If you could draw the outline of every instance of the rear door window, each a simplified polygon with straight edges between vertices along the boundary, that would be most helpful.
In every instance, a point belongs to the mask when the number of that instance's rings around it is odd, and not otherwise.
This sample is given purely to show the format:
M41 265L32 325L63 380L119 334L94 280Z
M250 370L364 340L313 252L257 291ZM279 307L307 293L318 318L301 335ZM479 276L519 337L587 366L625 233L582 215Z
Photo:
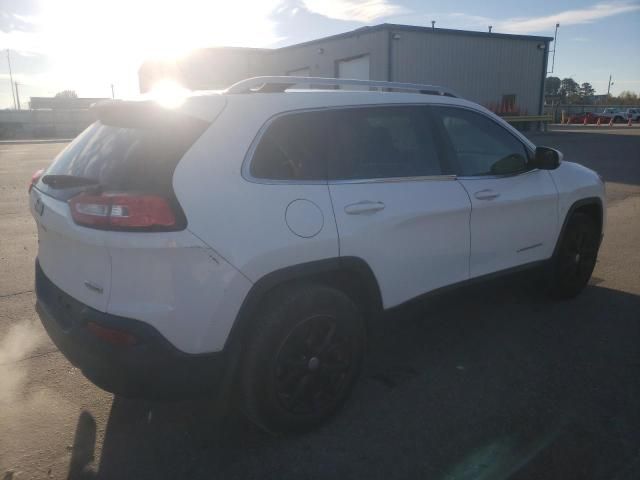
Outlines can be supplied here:
M435 176L449 173L441 161L435 135L427 108L422 106L383 106L377 107L347 108L334 110L330 120L331 130L329 146L329 178L333 180L369 179L408 177Z
M275 118L267 127L254 151L250 166L250 173L252 177L260 179L296 181L326 181L327 175L326 152L326 131L327 111L313 111L288 114Z

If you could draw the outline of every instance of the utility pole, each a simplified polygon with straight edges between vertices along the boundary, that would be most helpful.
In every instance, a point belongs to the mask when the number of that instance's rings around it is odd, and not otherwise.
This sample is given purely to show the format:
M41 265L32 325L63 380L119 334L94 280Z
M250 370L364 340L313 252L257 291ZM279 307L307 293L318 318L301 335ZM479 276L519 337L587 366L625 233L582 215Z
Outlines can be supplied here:
M610 94L610 89L614 82L612 82L612 75L609 76L609 77L607 93L607 99L609 98Z
M21 107L19 93L19 88L18 90L19 83L17 82L15 82L15 89L16 99L17 109L18 111L21 110Z
M555 56L557 48L557 37L558 31L560 24L556 22L554 37L554 47L552 53L553 53L552 60L552 66L551 71L546 73L552 73L554 72L555 60Z
M10 51L11 50L7 49L7 58L9 70L10 82L12 97L14 105L14 109L16 109L16 99L14 89L14 85L13 81L11 65L10 58Z
M114 90L114 84L109 85L111 86L112 99L115 99Z

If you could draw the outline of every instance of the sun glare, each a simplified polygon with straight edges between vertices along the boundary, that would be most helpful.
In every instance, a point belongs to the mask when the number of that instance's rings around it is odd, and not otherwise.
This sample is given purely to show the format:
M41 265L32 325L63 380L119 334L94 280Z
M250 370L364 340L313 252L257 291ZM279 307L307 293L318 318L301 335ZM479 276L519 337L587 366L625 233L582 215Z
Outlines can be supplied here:
M190 91L174 81L164 80L155 84L151 90L146 96L157 103L166 108L176 108L182 105L190 93Z
M51 57L51 74L68 88L83 90L84 86L97 85L110 93L109 84L115 83L120 95L129 96L138 92L137 71L144 60L178 58L194 48L226 46L268 47L278 40L270 14L280 0L253 0L241 2L206 0L184 0L178 3L153 0L110 0L61 0L45 3L39 19L43 29L39 37L40 50L45 50ZM121 84L126 77L126 88Z

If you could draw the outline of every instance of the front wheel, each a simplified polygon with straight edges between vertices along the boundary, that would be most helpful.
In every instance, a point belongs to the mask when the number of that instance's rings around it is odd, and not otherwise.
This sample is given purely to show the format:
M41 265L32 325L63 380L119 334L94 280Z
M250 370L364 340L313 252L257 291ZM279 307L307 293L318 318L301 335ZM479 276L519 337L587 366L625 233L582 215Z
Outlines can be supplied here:
M600 239L600 231L595 221L588 215L581 213L575 213L570 217L557 252L553 260L550 293L552 297L559 299L573 298L581 292L587 284L595 267Z
M268 300L246 346L241 373L240 386L245 414L259 426L270 432L306 431L320 424L336 413L347 398L360 370L365 348L365 331L361 315L354 303L343 293L338 290L320 285L302 285L283 289L273 293Z

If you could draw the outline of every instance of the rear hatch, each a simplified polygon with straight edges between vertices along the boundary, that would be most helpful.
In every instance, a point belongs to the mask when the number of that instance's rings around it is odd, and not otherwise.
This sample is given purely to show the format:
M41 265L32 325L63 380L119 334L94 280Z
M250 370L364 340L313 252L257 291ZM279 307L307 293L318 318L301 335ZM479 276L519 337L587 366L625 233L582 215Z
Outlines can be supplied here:
M184 110L168 110L150 102L112 102L96 109L98 119L60 153L51 165L32 186L30 197L31 210L37 224L39 240L38 260L45 275L62 290L78 300L98 310L106 311L111 287L111 266L109 243L118 234L117 243L140 241L144 235L161 235L163 231L174 231L186 228L186 218L175 196L172 185L174 170L185 153L210 124L208 119L195 117Z

